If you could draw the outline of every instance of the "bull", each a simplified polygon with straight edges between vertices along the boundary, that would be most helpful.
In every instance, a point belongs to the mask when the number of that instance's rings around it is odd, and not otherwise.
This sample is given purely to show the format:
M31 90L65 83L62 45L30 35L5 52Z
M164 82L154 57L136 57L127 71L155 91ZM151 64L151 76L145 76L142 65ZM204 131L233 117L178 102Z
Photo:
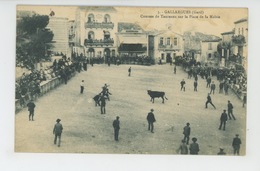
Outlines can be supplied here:
M150 102L151 100L154 104L154 98L162 98L162 103L164 103L164 97L167 101L168 100L166 96L165 97L165 92L157 91L155 91L147 90L148 94L151 98Z

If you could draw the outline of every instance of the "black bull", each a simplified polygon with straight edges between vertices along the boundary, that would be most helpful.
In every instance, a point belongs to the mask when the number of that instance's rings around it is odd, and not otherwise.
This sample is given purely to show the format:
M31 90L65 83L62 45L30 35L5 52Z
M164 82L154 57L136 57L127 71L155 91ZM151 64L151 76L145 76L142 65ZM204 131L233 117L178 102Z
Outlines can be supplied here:
M163 101L161 102L164 103L164 97L167 101L168 100L165 95L165 92L155 91L147 90L148 94L149 94L151 98L150 102L151 100L154 104L154 98L162 98Z

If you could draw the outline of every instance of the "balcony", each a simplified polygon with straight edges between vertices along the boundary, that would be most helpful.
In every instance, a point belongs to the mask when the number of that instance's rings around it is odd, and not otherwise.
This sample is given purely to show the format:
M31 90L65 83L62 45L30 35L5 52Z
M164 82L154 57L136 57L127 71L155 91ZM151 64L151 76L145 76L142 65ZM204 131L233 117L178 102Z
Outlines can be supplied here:
M85 39L84 45L87 46L91 46L89 47L96 46L102 46L100 47L105 46L113 46L114 44L114 40L112 39L99 39L101 40L93 39Z
M167 50L165 51L170 50L177 50L181 48L178 46L174 46L173 44L169 45L159 44L158 47L159 50Z
M97 28L106 29L113 29L114 27L114 23L110 22L104 23L106 22L100 22L102 23L96 22L86 22L85 24L85 28L92 28L90 29L94 28L99 29Z
M232 41L235 45L242 46L246 43L245 37L242 35L236 35L232 37Z

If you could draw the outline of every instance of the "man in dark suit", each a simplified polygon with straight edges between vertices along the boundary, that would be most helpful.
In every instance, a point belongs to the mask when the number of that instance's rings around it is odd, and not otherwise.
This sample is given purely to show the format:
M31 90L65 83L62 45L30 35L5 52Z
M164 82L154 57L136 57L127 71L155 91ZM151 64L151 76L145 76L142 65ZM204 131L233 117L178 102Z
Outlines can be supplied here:
M195 79L194 84L194 91L198 91L197 90L198 83Z
M233 118L235 120L236 120L235 116L233 114L233 107L232 103L228 100L228 105L227 103L228 111L228 116L230 120ZM231 117L232 115L232 118Z
M241 142L241 139L239 138L239 134L236 134L236 137L233 139L232 146L234 150L234 155L237 155L235 154L239 155L240 146Z
M148 114L147 116L148 126L148 130L151 130L152 133L155 133L153 131L154 127L153 123L156 121L155 117L153 113L154 110L152 108L151 110Z
M213 104L211 98L210 93L208 93L207 100L205 104L205 108L207 108L208 103L209 103L216 109L215 105Z
M117 115L116 120L113 121L114 135L115 142L116 141L118 141L118 138L120 126L119 115L118 117Z
M186 83L184 79L180 82L181 86L181 92L182 90L185 91L185 85Z
M29 121L32 121L30 120L34 121L34 110L36 106L31 99L30 101L27 105L29 113Z
M227 110L223 110L223 114L222 112L220 119L220 123L219 130L221 130L223 124L223 131L225 131L226 123L228 117L226 111Z
M185 127L183 128L183 132L184 136L183 140L186 141L187 144L189 144L189 138L191 130L190 125L190 123L187 123ZM187 142L186 140L187 138Z
M193 143L191 145L190 143L189 151L190 149L190 154L193 155L198 155L199 150L200 152L199 145L197 142L197 138L193 137L192 139Z
M106 102L106 98L104 94L102 94L100 98L101 105L100 103L101 110L101 114L106 114L106 108L105 110Z
M216 86L213 80L210 86L211 89L210 94L213 93L214 94Z
M55 134L54 143L55 145L57 141L57 137L58 139L58 147L60 147L61 140L61 136L63 128L62 124L59 122L62 120L58 119L56 120L56 124L54 125L53 134Z
M130 78L131 74L131 66L128 70L128 75Z

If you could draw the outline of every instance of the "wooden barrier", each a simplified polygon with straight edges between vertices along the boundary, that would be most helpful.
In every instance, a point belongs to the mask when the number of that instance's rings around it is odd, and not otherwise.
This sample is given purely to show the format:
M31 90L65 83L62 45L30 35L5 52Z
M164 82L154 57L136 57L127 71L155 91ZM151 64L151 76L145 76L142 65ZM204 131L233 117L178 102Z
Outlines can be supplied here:
M55 88L59 85L63 83L63 80L59 79L61 78L55 77L57 78L53 78L49 80L41 82L40 85L41 94L39 95L41 96L47 93L51 90ZM22 99L15 99L15 113L19 112L19 111L27 105L22 105L21 104L20 100ZM26 96L25 100L24 98L24 103L27 104L27 103L29 99L35 100L39 97L31 97L29 93Z

